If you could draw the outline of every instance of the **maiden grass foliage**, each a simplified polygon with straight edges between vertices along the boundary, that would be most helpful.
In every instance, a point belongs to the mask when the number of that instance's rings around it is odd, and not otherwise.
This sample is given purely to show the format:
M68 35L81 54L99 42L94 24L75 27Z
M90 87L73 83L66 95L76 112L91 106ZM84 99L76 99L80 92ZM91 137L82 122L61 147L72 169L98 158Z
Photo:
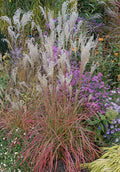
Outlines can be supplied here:
M10 59L6 66L1 66L8 78L6 83L3 78L2 82L3 84L0 89L0 102L1 106L0 115L0 122L1 130L9 131L6 135L10 146L9 149L15 148L13 144L10 141L12 135L16 135L14 131L19 130L18 142L20 140L20 145L19 156L14 159L18 161L14 164L22 165L25 170L27 162L29 168L35 171L57 170L59 160L62 160L64 166L67 171L81 171L81 165L90 162L99 157L101 150L97 145L96 142L101 142L101 140L96 132L95 128L98 124L98 120L102 121L98 112L105 113L104 108L107 96L110 96L108 92L109 91L102 81L102 75L100 72L97 77L92 75L97 67L97 63L92 62L91 72L86 71L86 65L91 61L91 53L95 48L97 44L97 40L94 40L94 36L88 36L83 30L83 20L78 20L78 15L73 6L69 14L67 11L68 2L64 2L56 20L54 18L54 13L50 10L46 13L45 9L40 6L42 12L48 27L48 30L45 34L40 27L32 20L32 12L29 11L25 13L20 9L16 11L12 20L6 16L0 18L8 22L8 32L9 38L4 40L9 43L10 51ZM33 37L26 38L24 33L28 23L31 24L31 30L36 29L38 33L38 38L37 40ZM24 157L23 158L20 164L20 156ZM6 169L13 168L8 166ZM80 52L78 57L78 52Z
M54 10L54 17L56 17L59 10L61 9L62 5L62 4L65 0L34 0L17 0L19 1L13 0L1 0L0 3L0 16L2 16L6 15L10 18L12 18L15 12L18 8L21 8L24 12L28 11L32 11L34 15L33 18L36 24L40 24L42 28L43 29L44 29L45 23L45 21L42 15L42 13L39 8L39 6L45 7L47 12L50 8L50 10ZM0 28L4 34L5 35L7 36L7 24L4 22L0 21L1 25ZM71 0L69 6L71 6L71 4L75 4L75 0ZM30 27L29 27L27 29L30 33Z

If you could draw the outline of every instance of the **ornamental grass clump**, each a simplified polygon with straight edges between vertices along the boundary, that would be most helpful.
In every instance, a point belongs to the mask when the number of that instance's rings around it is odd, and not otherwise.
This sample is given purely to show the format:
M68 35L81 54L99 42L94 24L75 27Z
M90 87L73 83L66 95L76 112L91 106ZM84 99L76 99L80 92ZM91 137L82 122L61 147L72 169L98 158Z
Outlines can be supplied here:
M16 114L20 114L17 117L18 121L15 126L17 128L22 128L26 133L26 140L21 155L24 157L23 162L29 160L28 166L32 168L35 171L43 172L48 170L52 171L53 169L57 172L58 161L62 160L66 171L74 171L76 172L81 171L81 164L88 162L90 162L99 156L100 150L95 143L95 139L94 138L95 132L91 130L89 123L92 117L97 115L95 110L90 104L88 107L84 97L79 98L82 74L84 73L86 65L89 61L91 49L96 46L96 41L94 41L92 35L89 39L81 33L81 21L74 32L72 32L78 16L76 12L72 11L69 16L67 13L67 2L64 2L62 8L62 15L59 11L58 18L58 23L55 27L53 16L53 12L49 11L47 16L43 8L45 19L49 21L50 32L48 35L44 35L40 27L34 24L39 33L40 41L40 45L33 41L33 37L26 41L28 47L28 51L23 52L21 63L27 73L27 80L20 81L18 75L16 67L20 66L13 67L11 75L14 87L11 90L11 94L4 95L5 97L15 110L13 113L9 113L9 118L7 123L5 125L5 116L4 112L2 113L4 117L3 122L4 127L10 123L9 127L13 130L16 117ZM75 95L74 92L73 86L71 83L73 76L71 73L72 49L76 49L76 46L81 53L81 61L78 87L76 87ZM28 101L24 99L26 90L29 90ZM79 32L80 34L78 42L77 43L75 38ZM15 95L12 100L12 91L15 91ZM22 114L18 113L16 109L20 109Z
M29 160L29 164L33 169L35 171L47 171L48 169L51 171L53 170L57 171L57 167L59 160L62 160L66 170L69 171L76 171L76 172L81 170L81 164L84 164L86 162L90 162L94 159L99 156L100 150L94 142L94 135L95 133L91 131L88 121L95 115L96 115L94 111L89 111L89 110L82 101L78 101L78 103L72 102L68 97L64 89L57 91L58 88L49 90L49 88L44 87L42 90L42 101L38 99L35 106L34 112L32 112L33 119L35 124L28 131L26 135L26 143L25 141L26 146L21 153L24 158L23 163L25 160ZM26 120L25 126L29 126L29 121ZM71 93L67 90L69 94Z
M118 145L113 146L108 148L103 148L104 152L104 154L101 158L94 161L88 165L88 167L90 171L91 172L99 172L97 171L101 172L105 171L114 172L112 171L117 172L119 172L120 170L120 163L119 165L120 159L120 146Z
M8 25L8 30L7 28L8 34L8 38L6 39L7 38L1 39L9 44L8 45L8 46L10 50L10 55L11 55L14 62L16 62L15 59L19 59L21 56L22 52L20 52L24 49L25 51L25 38L26 40L25 29L26 25L31 22L32 18L32 13L33 12L29 11L23 14L23 11L19 8L14 14L12 21L9 17L5 16L1 16L0 19L1 20L6 21ZM21 16L22 14L22 18Z

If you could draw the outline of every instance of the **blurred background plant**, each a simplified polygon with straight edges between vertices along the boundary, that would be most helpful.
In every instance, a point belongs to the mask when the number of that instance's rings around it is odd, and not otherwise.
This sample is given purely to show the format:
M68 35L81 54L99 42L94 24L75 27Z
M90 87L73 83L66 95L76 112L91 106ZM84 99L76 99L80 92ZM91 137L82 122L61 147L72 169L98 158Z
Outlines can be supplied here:
M105 14L104 16L105 20L104 18L105 27L103 27L105 33L105 31L107 32L106 36L107 34L107 39L112 37L112 41L114 38L114 36L116 41L116 33L118 36L118 41L120 37L119 32L120 34L120 2L117 0L108 1L104 0L100 2L103 3L105 8Z
M103 75L103 80L108 86L109 84L111 88L110 89L118 88L119 87L120 89L120 82L119 78L120 70L120 41L112 42L110 40L109 45L110 46L106 45L106 40L102 39L104 38L99 38L99 42L94 55L93 59L97 62L98 62L98 66L95 71L96 73L101 72ZM117 41L117 38L116 39Z

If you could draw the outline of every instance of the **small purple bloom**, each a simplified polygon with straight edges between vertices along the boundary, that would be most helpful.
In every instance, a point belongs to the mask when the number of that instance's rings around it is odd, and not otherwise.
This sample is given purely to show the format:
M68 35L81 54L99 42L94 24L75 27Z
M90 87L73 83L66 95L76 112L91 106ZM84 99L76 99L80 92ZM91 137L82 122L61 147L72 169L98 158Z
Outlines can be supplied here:
M118 142L120 140L117 138L116 137L115 142Z
M117 119L118 123L119 125L120 123L120 119Z
M110 129L108 129L106 133L106 134L110 134Z
M111 134L114 134L114 130L111 130Z
M110 125L110 128L113 129L114 127L114 125Z
M107 137L104 133L103 137L106 138Z
M98 126L98 129L101 130L101 128L102 127Z
M117 127L116 129L115 127L115 131L118 131Z
M108 128L108 125L105 125L105 128Z
M116 124L118 122L115 120L113 120L113 124Z

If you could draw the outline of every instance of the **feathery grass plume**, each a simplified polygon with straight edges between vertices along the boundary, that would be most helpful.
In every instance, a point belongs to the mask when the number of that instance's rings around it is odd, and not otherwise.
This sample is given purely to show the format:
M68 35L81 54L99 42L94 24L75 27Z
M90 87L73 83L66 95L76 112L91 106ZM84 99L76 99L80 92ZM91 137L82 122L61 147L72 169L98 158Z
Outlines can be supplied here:
M81 62L80 71L82 75L85 69L85 67L89 60L90 56L90 50L97 45L97 40L96 42L94 41L93 40L93 36L92 35L88 41L87 43L85 39L85 41L83 40L82 39L81 46Z
M6 41L9 45L10 50L11 48L11 52L12 56L14 56L13 58L15 58L15 51L16 48L20 49L21 47L24 48L25 40L24 28L28 23L29 22L32 20L32 13L33 12L29 11L25 13L20 9L18 9L14 14L12 22L11 19L6 16L4 16L0 17L0 19L4 20L5 21L9 24L8 29L8 37L9 35L8 39L4 39L4 41ZM21 18L21 14L23 14L22 19Z
M43 15L44 15L45 20L47 21L46 8L42 9L44 8L41 6L39 6Z
M14 51L12 46L11 45L10 41L7 39L3 38L2 41L5 42L3 41L7 42L8 45L11 50Z
M70 15L70 17L68 17L68 15L66 13L68 3L67 1L63 3L62 10L62 16L59 11L58 16L58 25L56 27L56 33L58 34L57 38L58 44L58 50L67 48L68 50L68 45L71 44L70 53L70 57L72 54L71 48L75 48L75 54L76 52L76 47L75 47L77 43L74 40L78 33L79 33L79 38L78 49L81 48L81 63L82 61L81 70L82 74L84 70L86 65L87 64L90 57L90 52L92 48L96 46L96 42L94 41L93 40L93 35L87 42L86 37L86 35L84 34L82 34L81 28L82 22L81 20L77 26L77 28L73 34L72 32L77 19L78 15L77 13L73 11ZM54 41L51 39L46 38L50 41L51 40L51 44L50 51L51 57L52 55L52 47L55 41ZM50 46L47 41L47 49ZM50 20L51 19L49 17L48 20ZM52 14L51 12L51 16L52 18ZM54 25L53 23L53 27L54 29ZM53 20L53 19L51 20L52 22ZM52 34L52 29L51 32ZM54 34L55 36L55 31ZM66 45L65 43L66 41ZM49 13L50 15L50 12ZM50 24L50 21L49 22Z
M96 69L98 65L98 62L95 63L94 61L91 66L91 68L90 75L94 74L93 73Z
M22 13L24 12L20 9L18 9L15 13L12 20L5 16L4 16L0 18L8 22L9 26L8 25L8 30L9 38L7 39L3 39L3 41L6 41L9 45L10 50L11 61L12 59L11 64L9 68L6 68L8 74L10 78L8 85L6 89L6 94L10 94L10 90L10 88L19 87L18 81L28 81L33 78L33 76L37 66L39 65L38 61L39 55L38 51L39 51L37 43L35 44L34 44L32 39L27 41L26 43L25 45L25 30L24 28L29 21L31 21L31 18L32 14L30 11L26 13ZM10 95L11 101L12 102L17 101L18 97L17 96L15 101L15 99L13 91L11 95ZM26 51L26 45L27 44L28 45L27 49L28 48L29 56L27 56ZM18 88L21 90L24 88ZM24 50L24 55L23 53ZM13 99L14 96L14 101Z
M17 67L13 68L13 70L11 72L11 78L13 81L15 85L16 83L17 75L17 71L18 67Z
M1 16L0 19L4 20L5 21L11 26L12 24L11 23L11 19L9 17L5 16Z
M29 61L31 65L32 68L34 68L35 62L38 62L39 53L38 44L37 43L33 44L34 39L33 38L31 39L26 41L26 43L28 48L29 54ZM24 53L24 55L25 55L25 54Z
M68 1L67 1L63 3L62 8L62 14L63 24L64 26L67 19L67 17L68 17L66 13L68 4Z
M72 12L72 15L71 13L69 22L70 28L70 33L74 27L76 21L78 17L78 13L74 12Z
M20 20L20 16L22 12L22 11L19 7L19 10L18 8L13 17L13 21L16 26L17 26L17 30L20 31L20 25L21 27Z
M23 32L24 30L24 28L26 24L32 20L32 15L33 15L31 11L27 11L29 12L24 13L22 17L21 21L20 21L23 28Z

